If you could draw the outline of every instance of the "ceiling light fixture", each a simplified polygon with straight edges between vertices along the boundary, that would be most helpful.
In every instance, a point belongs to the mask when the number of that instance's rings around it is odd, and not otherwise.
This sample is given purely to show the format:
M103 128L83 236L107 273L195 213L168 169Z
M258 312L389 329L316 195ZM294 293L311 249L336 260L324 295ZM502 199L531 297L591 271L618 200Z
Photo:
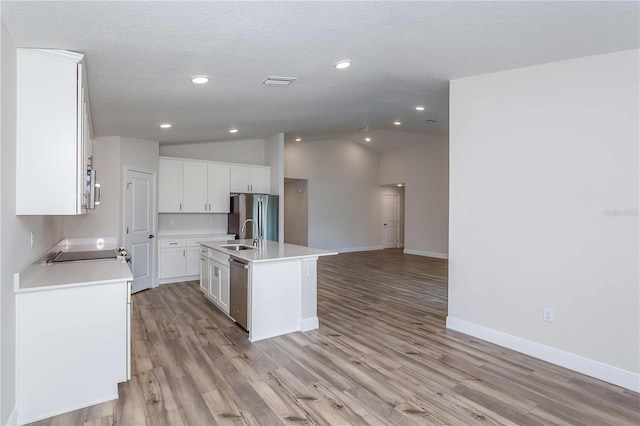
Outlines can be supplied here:
M233 128L235 129L230 129L229 132L232 133L237 133L238 131L238 129L237 129Z
M371 140L371 138L367 138L369 137L365 138L366 143L367 142L370 142Z
M400 183L401 184L397 184L398 187L402 187L404 185Z
M191 81L195 84L204 84L208 82L209 81L209 77L205 75L197 75L191 77Z
M425 107L423 106L417 106L414 108L418 111L424 111L425 109Z
M351 66L351 61L349 60L342 60L334 64L334 66L338 69L345 69Z
M300 142L301 141L301 137L300 139L299 137L295 139L296 142Z
M172 126L171 124L167 123L162 123L164 124L160 124L160 128L165 129L171 128Z
M401 125L402 123L399 121L394 121L393 124L397 126Z

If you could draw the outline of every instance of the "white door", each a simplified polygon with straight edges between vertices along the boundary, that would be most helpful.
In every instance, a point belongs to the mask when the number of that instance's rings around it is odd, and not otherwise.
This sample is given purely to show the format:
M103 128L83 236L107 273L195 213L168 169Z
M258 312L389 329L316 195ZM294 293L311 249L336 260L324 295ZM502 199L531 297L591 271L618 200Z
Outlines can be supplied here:
M383 203L383 248L394 248L398 247L399 216L399 196L395 195L385 194Z
M153 174L130 170L126 170L125 176L126 182L125 221L125 247L131 256L131 268L133 276L132 293L152 287L153 282L153 240L155 232L155 224L153 210L155 202L155 191Z

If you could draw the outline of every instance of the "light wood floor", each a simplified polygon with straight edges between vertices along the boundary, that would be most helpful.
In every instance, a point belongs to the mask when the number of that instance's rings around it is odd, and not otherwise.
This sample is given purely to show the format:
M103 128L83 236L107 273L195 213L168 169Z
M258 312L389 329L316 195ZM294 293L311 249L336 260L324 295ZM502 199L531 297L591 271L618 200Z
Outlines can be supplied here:
M132 380L119 386L120 399L38 422L39 425L178 425L251 424L260 425L293 424L332 425L384 424L399 425L424 424L525 424L640 425L640 395L444 328L447 309L447 261L402 254L401 249L384 251L344 254L320 259L318 269L319 330L294 334L250 344L245 333L203 298L196 282L167 285L133 295L134 310L132 325Z

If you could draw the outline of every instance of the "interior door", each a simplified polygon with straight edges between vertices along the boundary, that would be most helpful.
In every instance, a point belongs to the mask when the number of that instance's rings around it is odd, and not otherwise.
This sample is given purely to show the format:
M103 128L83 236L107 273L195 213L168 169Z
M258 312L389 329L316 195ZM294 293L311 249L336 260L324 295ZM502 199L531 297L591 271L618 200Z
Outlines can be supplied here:
M126 170L125 176L126 182L125 221L125 247L131 255L131 268L133 276L132 287L132 293L152 287L153 283L153 240L155 232L154 209L155 199L154 174L131 170Z
M394 248L398 247L399 216L399 196L394 194L385 194L383 202L383 248Z

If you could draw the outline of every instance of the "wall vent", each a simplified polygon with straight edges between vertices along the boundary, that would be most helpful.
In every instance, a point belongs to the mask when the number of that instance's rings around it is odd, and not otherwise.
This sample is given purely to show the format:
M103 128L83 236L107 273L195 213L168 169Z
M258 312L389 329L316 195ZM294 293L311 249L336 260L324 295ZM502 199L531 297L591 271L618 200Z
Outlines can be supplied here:
M262 84L273 85L288 85L297 80L297 78L295 77L284 77L270 76L264 80Z

